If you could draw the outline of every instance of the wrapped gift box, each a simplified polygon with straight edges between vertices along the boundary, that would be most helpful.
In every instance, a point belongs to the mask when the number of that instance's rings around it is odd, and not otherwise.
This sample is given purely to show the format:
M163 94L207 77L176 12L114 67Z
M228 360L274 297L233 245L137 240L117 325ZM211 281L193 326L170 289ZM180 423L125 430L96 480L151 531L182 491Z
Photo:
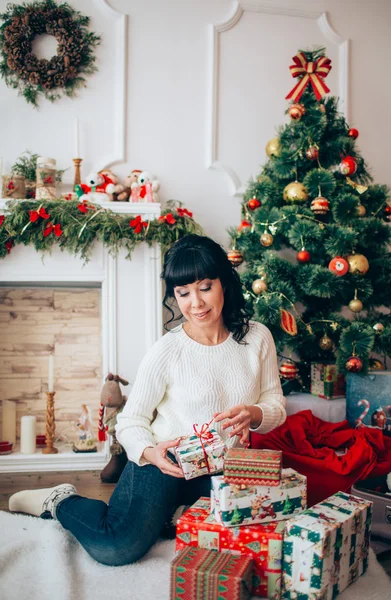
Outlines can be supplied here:
M349 423L353 427L360 424L381 428L386 435L391 435L391 371L378 371L371 372L367 375L347 374L347 389L346 394L347 416Z
M171 565L170 600L249 600L251 595L253 572L253 561L250 557L227 554L191 547L187 547L176 556Z
M283 599L308 599L331 600L357 579L367 569L372 503L357 497L342 492L338 493L285 523L283 574Z
M212 429L205 431L201 430L201 433L187 436L182 438L178 446L175 447L174 453L178 463L182 469L186 480L194 478L210 473L217 473L223 470L224 456L227 450L223 441L216 431Z
M336 364L311 363L311 394L329 400L336 398L340 398L345 396L345 392L346 386L344 374L339 373Z
M231 485L225 482L223 476L215 476L211 478L212 485L211 494L211 510L217 522L227 527L241 526L289 519L294 515L301 512L307 508L307 498L306 477L291 469L282 469L280 486L261 486Z
M274 450L248 449L242 448L234 448L228 450L225 456L224 463L224 481L230 484L239 485L278 486L281 478L282 451Z
M275 599L280 599L282 570L282 547L284 523L279 522L262 525L258 524L246 527L226 528L218 523L210 512L211 502L209 498L202 497L188 510L184 513L177 523L176 536L176 551L181 550L189 546L197 547L240 555L246 555L254 558L254 570L253 595Z

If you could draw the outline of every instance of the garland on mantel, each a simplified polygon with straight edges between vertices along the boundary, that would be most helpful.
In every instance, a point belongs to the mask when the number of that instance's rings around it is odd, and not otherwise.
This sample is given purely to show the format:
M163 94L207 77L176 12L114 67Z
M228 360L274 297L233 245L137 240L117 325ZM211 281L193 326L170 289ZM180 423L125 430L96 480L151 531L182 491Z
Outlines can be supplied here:
M89 202L56 200L52 201L25 201L15 200L8 203L3 215L0 215L0 257L5 258L16 244L33 245L38 252L49 253L53 247L57 246L87 262L90 258L94 241L102 242L111 254L115 255L122 247L127 251L126 258L130 259L133 251L138 244L145 242L150 245L158 242L163 253L179 238L192 233L203 234L202 228L193 220L191 212L181 206L180 202L170 201L160 217L144 221L140 215L131 216L116 213L111 210Z

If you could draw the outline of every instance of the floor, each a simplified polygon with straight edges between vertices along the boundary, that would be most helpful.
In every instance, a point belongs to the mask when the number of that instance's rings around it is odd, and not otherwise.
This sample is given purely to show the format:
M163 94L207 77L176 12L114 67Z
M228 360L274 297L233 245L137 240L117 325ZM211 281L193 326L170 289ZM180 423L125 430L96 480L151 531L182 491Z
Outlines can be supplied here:
M108 501L115 486L111 484L103 484L100 480L98 471L81 471L73 472L27 473L4 473L0 474L0 510L8 510L8 500L10 496L17 491L24 489L34 489L46 487L52 487L61 483L69 483L73 484L81 495L101 500ZM376 555L379 561L391 578L391 549Z

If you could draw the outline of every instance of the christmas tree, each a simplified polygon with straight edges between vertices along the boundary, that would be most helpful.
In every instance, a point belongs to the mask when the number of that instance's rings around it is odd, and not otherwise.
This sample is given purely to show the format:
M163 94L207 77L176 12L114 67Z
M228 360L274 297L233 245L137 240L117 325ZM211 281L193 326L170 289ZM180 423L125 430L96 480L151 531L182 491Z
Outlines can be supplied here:
M236 506L233 512L231 520L231 524L232 526L241 524L244 518L239 509L238 506Z
M284 503L282 512L284 515L293 513L294 511L294 506L292 502L289 497L288 495Z
M331 68L331 62L325 55L325 48L299 52L289 70L299 81L287 97L291 101L286 111L290 120L266 146L267 160L258 177L249 182L242 203L242 221L239 227L229 231L233 246L227 255L236 266L246 261L240 271L249 310L255 319L263 323L271 330L279 352L297 358L301 366L316 362L336 362L340 371L367 372L368 367L386 368L386 358L391 352L390 282L391 278L391 257L387 246L391 239L389 192L386 186L374 184L357 146L358 130L350 127L338 110L336 98L324 96L329 91L324 80ZM280 368L281 375L287 379L294 378L298 372L297 364L288 360ZM372 353L379 354L384 362L371 358Z

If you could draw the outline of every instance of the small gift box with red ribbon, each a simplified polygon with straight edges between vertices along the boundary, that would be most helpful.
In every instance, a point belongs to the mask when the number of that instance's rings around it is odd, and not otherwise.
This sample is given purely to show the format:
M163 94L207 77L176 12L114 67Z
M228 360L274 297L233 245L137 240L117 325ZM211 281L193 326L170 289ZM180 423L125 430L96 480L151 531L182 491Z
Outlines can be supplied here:
M203 599L214 600L250 600L251 596L253 569L253 561L250 557L219 553L203 549L187 547L178 554L171 564L170 600L199 600Z
M268 450L237 448L232 448L226 453L224 464L224 481L229 484L235 485L242 484L246 485L269 486L279 486L281 478L282 458L282 452L275 450Z
M174 451L175 456L179 465L182 469L186 480L208 474L221 472L223 469L224 456L227 450L226 446L217 432L213 429L209 429L210 423L205 423L199 429L197 424L193 425L194 434L182 437L179 444Z
M211 500L206 497L201 497L196 503L181 516L177 523L176 532L176 552L188 547L196 547L226 553L251 557L254 561L253 595L274 599L280 599L282 572L282 555L284 522L253 525L227 528L217 522L210 512Z

